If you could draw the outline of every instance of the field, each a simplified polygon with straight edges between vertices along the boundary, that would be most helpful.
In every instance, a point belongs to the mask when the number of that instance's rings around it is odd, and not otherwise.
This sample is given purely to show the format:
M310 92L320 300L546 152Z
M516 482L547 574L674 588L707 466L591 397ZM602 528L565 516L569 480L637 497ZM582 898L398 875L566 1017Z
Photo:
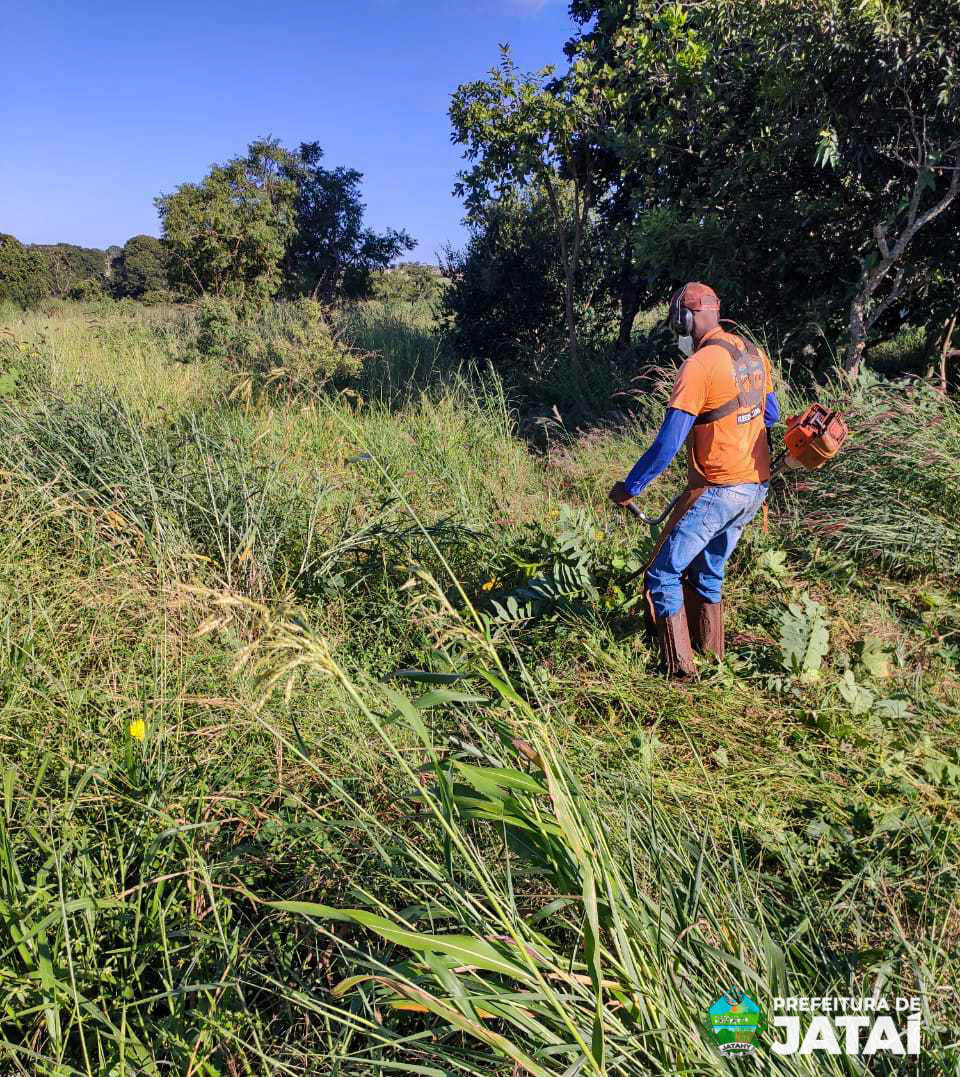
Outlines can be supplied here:
M727 660L685 687L667 683L639 626L636 574L652 536L612 513L605 493L644 449L664 406L655 386L606 422L577 417L576 401L605 401L620 387L607 366L555 372L555 384L581 387L537 410L487 374L455 367L429 308L370 302L332 316L308 303L271 307L247 325L217 307L54 304L30 313L0 311L0 669L4 779L0 805L0 1055L4 1072L30 1074L721 1074L731 1070L702 1032L710 1004L734 982L768 1008L775 995L921 996L924 1034L920 1057L764 1056L767 1073L956 1075L960 1070L960 467L960 409L917 382L779 388L794 406L816 392L849 411L855 439L830 471L777 486L767 528L754 523L730 565ZM659 506L681 478L674 469L650 497Z

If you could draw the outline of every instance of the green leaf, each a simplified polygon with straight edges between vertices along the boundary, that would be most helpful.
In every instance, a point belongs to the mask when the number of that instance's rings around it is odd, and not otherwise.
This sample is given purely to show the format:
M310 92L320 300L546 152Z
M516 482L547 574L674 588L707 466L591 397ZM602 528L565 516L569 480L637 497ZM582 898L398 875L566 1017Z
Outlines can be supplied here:
M873 704L875 697L871 691L857 684L852 671L848 669L845 673L839 688L840 694L850 706L853 715L861 715L867 713Z
M507 768L480 767L456 761L454 766L464 779L479 792L485 795L494 795L502 789L513 789L543 795L547 793L546 787L537 779L519 770Z
M780 579L784 578L787 574L786 560L787 556L786 552L782 550L766 550L760 555L758 563L761 570L776 578Z
M18 368L12 367L0 377L0 397L7 396L11 394L15 391L20 378L20 372Z
M860 660L865 670L871 677L879 679L890 676L891 651L879 638L870 636L863 640L860 649Z
M409 930L379 915L360 909L339 909L312 902L290 901L276 901L263 903L279 910L318 919L352 923L372 931L386 941L417 953L430 952L444 954L458 965L470 966L522 980L532 980L530 971L504 954L501 949L484 940L466 935L431 935Z
M905 720L911 717L911 713L909 705L907 701L896 699L884 699L877 701L874 705L874 711L881 716L887 718L900 721Z
M799 602L791 603L780 617L780 640L783 651L783 666L787 672L805 681L813 681L819 678L820 668L829 648L829 633L822 606L804 594Z

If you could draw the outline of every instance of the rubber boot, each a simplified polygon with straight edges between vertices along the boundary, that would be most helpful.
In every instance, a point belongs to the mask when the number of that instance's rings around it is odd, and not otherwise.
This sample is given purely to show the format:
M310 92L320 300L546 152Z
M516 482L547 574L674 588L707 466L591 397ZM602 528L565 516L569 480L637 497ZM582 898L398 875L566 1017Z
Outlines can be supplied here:
M714 603L707 602L701 599L698 624L698 633L701 653L723 660L725 653L724 606L722 601Z
M682 678L696 675L696 668L685 610L682 608L671 616L658 618L657 622L658 636L661 652L668 676Z
M722 661L725 652L724 613L723 602L711 603L706 601L690 582L683 580L683 588L684 604L692 645L698 653L715 657Z
M702 653L703 647L701 632L701 608L704 601L693 585L688 580L682 579L682 586L684 608L692 645L695 651Z

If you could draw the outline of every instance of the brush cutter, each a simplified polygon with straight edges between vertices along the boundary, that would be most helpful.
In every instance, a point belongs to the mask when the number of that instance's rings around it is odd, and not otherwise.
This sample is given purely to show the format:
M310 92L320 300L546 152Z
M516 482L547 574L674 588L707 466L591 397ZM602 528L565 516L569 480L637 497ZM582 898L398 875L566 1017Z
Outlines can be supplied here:
M800 468L811 471L816 470L838 454L848 435L849 429L841 414L815 402L799 415L788 417L786 422L787 428L784 439L785 447L772 463L770 478L775 478L788 468ZM653 517L646 514L631 501L626 506L636 518L654 528L662 524L668 517L683 495L684 491L669 503L659 516Z

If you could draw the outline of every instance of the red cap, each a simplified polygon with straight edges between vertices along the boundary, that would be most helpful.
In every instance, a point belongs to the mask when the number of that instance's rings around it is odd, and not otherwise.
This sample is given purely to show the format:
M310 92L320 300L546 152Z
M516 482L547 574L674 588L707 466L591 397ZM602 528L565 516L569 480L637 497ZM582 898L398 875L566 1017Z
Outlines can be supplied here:
M699 282L690 282L685 287L683 294L683 306L690 310L695 311L707 309L719 309L720 303L718 296L710 286Z

